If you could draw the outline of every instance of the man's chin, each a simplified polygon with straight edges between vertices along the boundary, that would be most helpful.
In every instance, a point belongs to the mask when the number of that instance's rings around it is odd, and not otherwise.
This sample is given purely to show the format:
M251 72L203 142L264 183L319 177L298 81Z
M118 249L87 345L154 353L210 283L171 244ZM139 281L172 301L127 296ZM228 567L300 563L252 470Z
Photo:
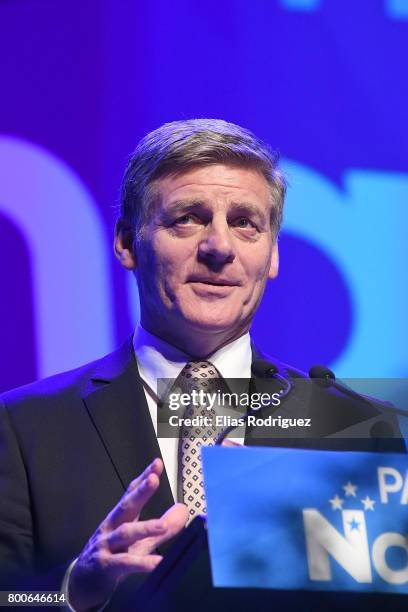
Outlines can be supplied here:
M185 319L186 332L189 329L198 333L216 333L220 334L225 333L234 333L239 327L244 326L240 321L235 318L219 317L214 315L210 317L190 317Z

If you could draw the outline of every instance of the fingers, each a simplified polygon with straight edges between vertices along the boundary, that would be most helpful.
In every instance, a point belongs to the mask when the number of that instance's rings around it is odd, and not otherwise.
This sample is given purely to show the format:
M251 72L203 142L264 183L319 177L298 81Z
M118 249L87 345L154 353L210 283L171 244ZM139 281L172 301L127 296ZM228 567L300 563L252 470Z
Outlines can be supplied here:
M189 516L188 510L186 505L182 503L176 503L165 512L162 516L160 520L164 522L167 527L167 529L173 533L175 529L178 530L181 526L185 526L188 520Z
M134 544L137 541L142 539L159 537L165 534L167 529L164 523L161 519L156 519L140 522L124 523L112 532L107 538L107 543L109 550L113 553L122 552L126 552L130 546Z
M188 519L188 510L184 504L175 504L159 519L155 519L141 522L137 521L122 524L106 538L107 549L114 554L124 552L129 552L133 556L138 557L148 556L158 546L162 543L172 538L180 532L185 526Z
M163 557L160 555L155 554L145 555L140 555L140 556L127 553L118 553L118 554L110 556L106 563L109 565L109 571L110 575L114 575L118 578L122 579L133 573L148 573L155 569L161 561Z
M133 481L124 495L114 509L110 512L103 525L104 529L108 531L115 529L120 525L137 519L144 506L156 491L160 485L159 477L163 469L163 465L161 460L154 460L141 476Z
M155 546L159 546L162 543L174 537L185 527L189 517L188 509L183 503L176 503L168 510L162 516L160 520L164 522L166 529L165 533L158 535L155 539Z
M163 462L160 458L156 458L149 464L142 474L137 477L133 480L132 480L127 489L127 493L128 492L132 491L138 487L139 485L149 474L154 473L160 478L164 468Z
M187 508L184 504L178 503L170 508L158 521L163 525L164 525L165 529L161 534L159 533L150 537L140 539L135 541L133 545L129 547L128 552L137 555L148 554L155 550L161 544L176 536L186 525L188 518L188 512Z

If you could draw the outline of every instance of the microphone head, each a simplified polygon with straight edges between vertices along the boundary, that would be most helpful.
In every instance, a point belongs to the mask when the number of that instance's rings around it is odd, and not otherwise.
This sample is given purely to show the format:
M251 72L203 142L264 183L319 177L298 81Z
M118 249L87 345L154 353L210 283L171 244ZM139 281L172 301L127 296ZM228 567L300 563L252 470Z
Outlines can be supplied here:
M278 373L278 369L276 365L266 360L262 359L256 359L252 364L252 371L254 375L260 378L267 378L273 376Z
M335 381L335 375L330 369L325 366L321 365L315 365L310 368L309 373L309 377L315 381L318 385L325 387L329 387L333 385Z

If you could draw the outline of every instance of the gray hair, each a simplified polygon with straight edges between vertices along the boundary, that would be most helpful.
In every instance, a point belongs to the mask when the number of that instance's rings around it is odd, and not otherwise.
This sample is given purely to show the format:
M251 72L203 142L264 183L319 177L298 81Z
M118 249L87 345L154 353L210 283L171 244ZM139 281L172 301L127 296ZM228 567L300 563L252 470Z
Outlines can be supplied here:
M278 156L267 145L248 130L232 123L217 119L191 119L167 123L146 135L139 143L129 159L121 186L120 213L116 229L128 233L129 242L133 243L134 239L139 237L148 219L155 193L154 182L163 177L183 173L195 167L216 164L223 164L253 168L261 173L269 184L273 205L271 213L271 226L275 239L280 231L286 187L285 178L277 166Z

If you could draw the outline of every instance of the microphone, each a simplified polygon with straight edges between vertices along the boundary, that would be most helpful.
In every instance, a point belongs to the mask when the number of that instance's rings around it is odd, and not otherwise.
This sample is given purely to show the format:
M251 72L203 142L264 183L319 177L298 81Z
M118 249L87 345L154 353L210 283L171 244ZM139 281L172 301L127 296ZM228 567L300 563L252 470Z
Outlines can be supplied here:
M279 373L278 367L274 364L263 359L256 359L252 365L252 372L256 377L265 379L272 378L276 379L282 384L282 388L277 393L280 398L287 396L293 387L291 382ZM216 438L215 445L221 445L222 443L229 433L238 427L231 425L223 430ZM256 411L250 409L241 417L246 422L249 416L256 414Z
M367 398L344 385L337 382L335 375L328 367L321 365L313 365L309 371L309 377L317 384L322 387L327 388L332 387L355 400L366 403L372 406L372 403ZM408 410L406 410L387 405L386 407L387 411L397 415L408 417ZM384 437L382 434L377 437Z
M252 365L252 370L255 376L262 378L267 378L274 375L278 373L278 369L276 365L263 359L256 359Z
M256 359L252 365L252 370L255 376L259 378L273 378L281 382L283 388L278 392L280 398L287 396L292 389L293 385L290 381L279 373L278 367L274 364L267 361L263 359Z
M325 366L319 365L315 365L310 368L309 373L309 377L317 382L322 386L327 387L331 386L335 381L335 375L330 369Z

